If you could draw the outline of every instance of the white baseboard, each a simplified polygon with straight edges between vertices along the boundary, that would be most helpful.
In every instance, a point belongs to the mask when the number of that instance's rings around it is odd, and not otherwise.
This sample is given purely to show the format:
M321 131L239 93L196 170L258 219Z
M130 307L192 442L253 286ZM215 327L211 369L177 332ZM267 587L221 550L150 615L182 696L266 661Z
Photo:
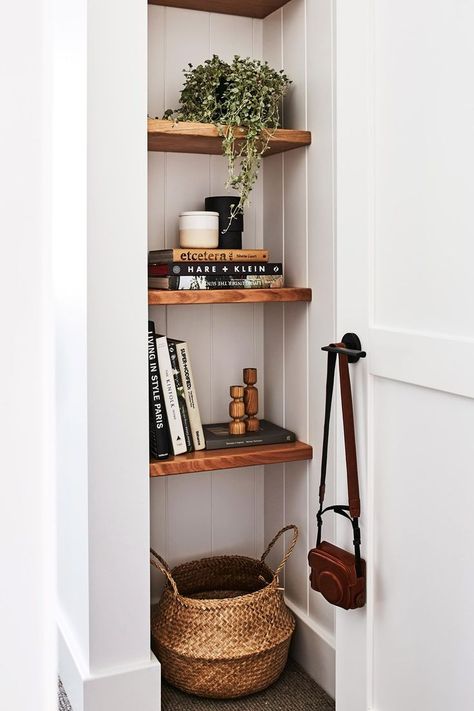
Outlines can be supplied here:
M290 652L292 656L318 684L322 688L334 699L335 695L335 644L334 637L327 632L305 613L286 598L286 603L296 617L297 625Z
M161 707L161 678L159 662L150 651L150 660L142 664L110 670L105 673L95 675L88 673L71 640L67 639L63 628L58 624L58 672L72 707L73 711L143 711L159 711Z

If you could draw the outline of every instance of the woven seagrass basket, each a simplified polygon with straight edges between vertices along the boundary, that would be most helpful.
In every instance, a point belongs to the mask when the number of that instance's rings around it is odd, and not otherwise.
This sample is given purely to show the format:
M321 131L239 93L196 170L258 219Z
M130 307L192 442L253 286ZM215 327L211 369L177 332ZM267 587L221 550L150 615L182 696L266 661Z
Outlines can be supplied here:
M152 608L152 646L161 663L163 676L171 684L188 693L211 698L235 698L260 691L277 680L286 665L289 646L295 625L294 617L285 604L282 591L278 586L278 576L292 552L297 540L298 528L289 524L277 534L259 560L241 556L219 556L186 563L171 570L162 558L152 550L151 563L165 575L168 581L159 603ZM293 537L287 553L274 573L265 563L266 557L280 536L289 530L293 530Z

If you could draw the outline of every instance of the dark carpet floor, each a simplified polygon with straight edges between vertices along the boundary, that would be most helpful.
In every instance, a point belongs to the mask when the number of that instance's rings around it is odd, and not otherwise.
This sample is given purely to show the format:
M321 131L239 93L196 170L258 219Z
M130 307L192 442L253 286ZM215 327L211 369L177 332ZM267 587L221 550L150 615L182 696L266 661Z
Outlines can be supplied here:
M180 692L163 681L162 686L162 711L335 711L334 701L294 662L290 660L285 671L278 681L270 688L260 693L237 700L227 701L209 700L191 696ZM61 683L59 687L59 711L72 711ZM113 711L113 709L105 709L102 711Z

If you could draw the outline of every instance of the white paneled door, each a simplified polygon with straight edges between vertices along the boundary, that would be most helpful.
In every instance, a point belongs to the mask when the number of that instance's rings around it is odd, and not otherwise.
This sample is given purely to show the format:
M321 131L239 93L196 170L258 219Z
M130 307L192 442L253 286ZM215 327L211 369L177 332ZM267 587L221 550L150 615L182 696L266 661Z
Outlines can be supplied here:
M335 0L337 139L337 225L338 337L350 330L358 333L369 357L352 368L363 503L363 550L368 562L368 604L364 611L337 612L336 627L337 711L444 711L448 708L464 711L474 708L474 677L472 673L474 629L472 609L474 519L469 510L474 497L474 402L474 291L472 287L474 179L474 93L472 88L474 4L463 0ZM339 445L339 498L344 498L344 465L341 441ZM339 543L350 546L350 530L338 522Z

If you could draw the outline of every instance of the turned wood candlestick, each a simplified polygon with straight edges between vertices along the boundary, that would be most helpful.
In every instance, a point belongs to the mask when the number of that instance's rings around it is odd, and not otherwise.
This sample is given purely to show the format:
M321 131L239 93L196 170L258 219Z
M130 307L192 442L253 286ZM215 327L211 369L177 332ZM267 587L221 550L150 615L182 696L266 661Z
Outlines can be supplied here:
M230 435L244 435L246 430L246 425L244 421L245 412L244 395L244 386L230 386L230 394L233 399L229 405L229 413L233 420L229 424L229 431Z
M246 385L244 392L244 398L245 412L247 416L245 422L246 432L254 432L259 430L259 421L255 416L258 411L258 391L256 387L254 387L257 380L257 368L245 368L243 371L243 380Z

